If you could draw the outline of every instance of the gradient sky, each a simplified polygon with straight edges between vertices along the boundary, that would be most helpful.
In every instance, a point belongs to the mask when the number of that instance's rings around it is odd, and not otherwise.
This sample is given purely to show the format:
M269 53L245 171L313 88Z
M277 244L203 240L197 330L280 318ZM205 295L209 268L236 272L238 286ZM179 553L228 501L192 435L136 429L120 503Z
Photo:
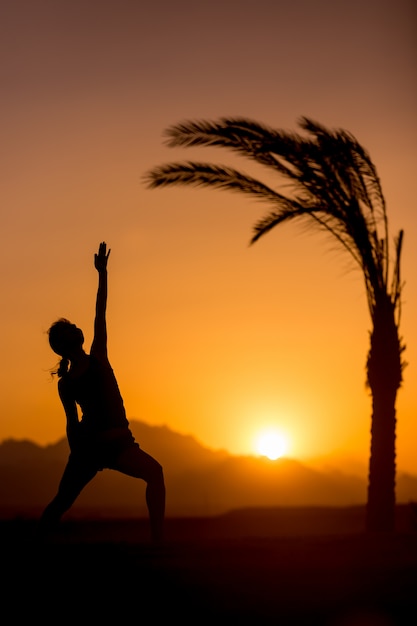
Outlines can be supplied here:
M261 427L275 425L288 434L291 456L303 459L319 457L366 466L369 457L371 401L365 387L365 366L371 327L362 276L328 238L292 225L278 228L249 248L252 225L268 208L236 194L187 188L148 191L141 180L146 171L162 162L190 158L232 163L227 151L171 150L164 145L163 129L185 119L245 116L276 127L293 130L303 114L331 127L342 127L352 132L371 155L379 173L386 198L392 239L402 227L405 231L403 266L404 291L401 333L407 346L404 384L398 398L398 468L417 473L417 279L417 219L415 184L417 167L416 10L414 0L293 0L139 2L132 0L16 1L0 5L1 87L1 351L0 438L29 438L46 445L64 436L65 418L50 371L57 361L48 344L46 330L57 317L66 316L84 329L88 350L91 341L97 278L92 259L101 240L110 245L108 322L110 358L118 378L128 416L195 436L202 444L240 454L253 453L253 442ZM243 160L239 165L246 173L261 174Z

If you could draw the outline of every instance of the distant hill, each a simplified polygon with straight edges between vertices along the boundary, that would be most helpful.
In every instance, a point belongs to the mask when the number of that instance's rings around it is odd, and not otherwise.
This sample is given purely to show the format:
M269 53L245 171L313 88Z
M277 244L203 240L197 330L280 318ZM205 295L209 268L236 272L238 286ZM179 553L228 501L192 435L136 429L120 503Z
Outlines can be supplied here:
M346 506L366 503L366 480L336 471L317 471L295 460L283 458L273 462L267 459L250 456L233 456L224 451L213 451L203 446L193 437L179 434L164 426L150 426L143 422L131 420L131 429L139 444L163 465L167 489L167 515L176 516L216 515L235 509L247 507L300 506ZM68 446L65 439L44 447L27 440L19 441L9 439L0 444L0 517L9 517L38 515L55 493L68 455ZM125 516L145 514L144 483L112 471L102 471L85 489L70 512L70 516ZM417 476L398 474L397 479L397 498L399 502L417 501Z

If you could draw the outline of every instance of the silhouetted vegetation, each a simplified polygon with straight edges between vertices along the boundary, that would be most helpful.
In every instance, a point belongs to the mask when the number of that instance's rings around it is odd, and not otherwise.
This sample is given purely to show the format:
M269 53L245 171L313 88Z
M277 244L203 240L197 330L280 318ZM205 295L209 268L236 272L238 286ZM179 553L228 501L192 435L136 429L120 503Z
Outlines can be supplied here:
M246 194L271 205L273 209L255 224L252 243L282 223L296 220L330 234L352 257L363 273L372 326L367 364L367 381L372 397L372 417L366 527L370 531L393 531L395 523L395 473L396 397L401 384L404 365L402 357L404 346L399 335L402 284L400 274L400 265L403 235L401 230L394 241L393 260L391 256L386 205L376 168L367 152L350 133L342 129L331 130L303 116L299 124L305 135L274 129L248 119L221 119L217 121L188 121L167 128L168 145L186 147L201 146L226 148L261 165L287 183L284 193L232 167L191 161L167 164L154 168L144 177L150 188L174 185L204 186Z

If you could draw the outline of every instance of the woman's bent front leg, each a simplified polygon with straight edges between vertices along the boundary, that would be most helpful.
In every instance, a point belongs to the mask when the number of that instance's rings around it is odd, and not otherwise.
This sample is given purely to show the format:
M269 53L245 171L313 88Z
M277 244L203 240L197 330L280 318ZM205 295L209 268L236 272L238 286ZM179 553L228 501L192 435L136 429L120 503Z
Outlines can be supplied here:
M163 469L159 462L143 450L135 443L124 450L118 457L116 461L112 464L112 468L125 474L137 478L141 478L147 483L146 490L146 503L148 508L152 542L160 542L163 538L163 530L165 511L165 502L166 494Z

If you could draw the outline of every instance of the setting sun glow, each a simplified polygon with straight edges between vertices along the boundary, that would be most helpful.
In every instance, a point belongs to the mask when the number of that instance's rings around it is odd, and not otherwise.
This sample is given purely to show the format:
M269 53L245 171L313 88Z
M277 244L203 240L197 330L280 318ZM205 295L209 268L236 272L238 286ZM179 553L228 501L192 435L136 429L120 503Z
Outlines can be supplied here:
M258 436L255 445L256 450L259 455L267 457L271 460L275 460L285 455L288 449L288 442L286 437L280 432L273 429L269 429L261 432Z

